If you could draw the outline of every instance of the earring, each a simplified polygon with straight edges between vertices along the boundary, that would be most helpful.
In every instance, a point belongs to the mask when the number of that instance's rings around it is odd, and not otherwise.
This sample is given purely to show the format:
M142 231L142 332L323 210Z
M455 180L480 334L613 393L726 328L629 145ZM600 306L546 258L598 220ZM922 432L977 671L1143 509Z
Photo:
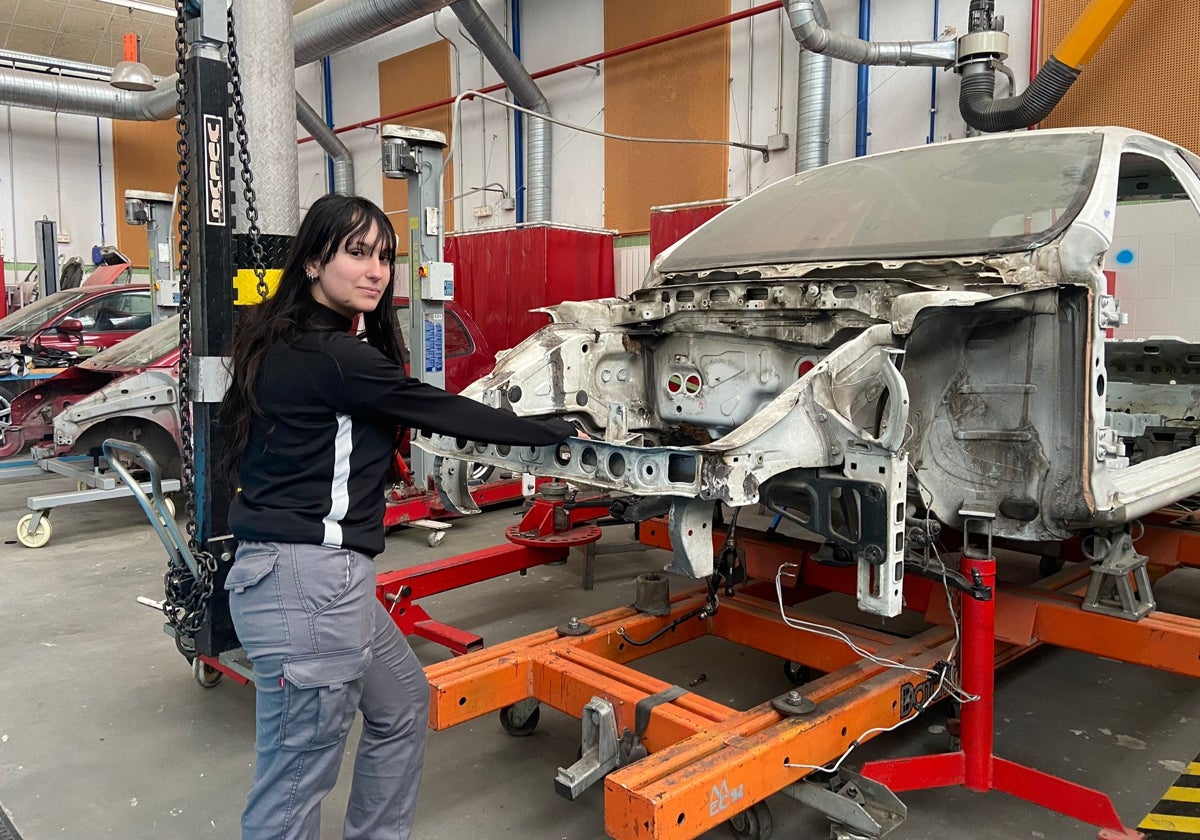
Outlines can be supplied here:
M317 282L319 278L317 274L311 273L306 273L306 277L311 284Z

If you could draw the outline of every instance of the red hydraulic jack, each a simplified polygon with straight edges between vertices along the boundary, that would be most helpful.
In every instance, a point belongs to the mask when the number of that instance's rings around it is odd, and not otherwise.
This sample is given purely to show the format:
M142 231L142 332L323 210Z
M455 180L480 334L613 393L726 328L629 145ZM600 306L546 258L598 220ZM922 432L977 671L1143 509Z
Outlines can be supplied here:
M964 542L960 571L975 585L976 595L963 597L961 666L962 690L980 699L962 704L960 728L961 749L956 752L870 762L862 766L862 775L882 783L895 792L961 785L974 792L1000 791L1100 828L1099 840L1138 840L1146 835L1123 825L1108 795L996 756L994 752L995 585L996 561L992 550L991 515L964 511ZM969 545L971 535L986 532L986 550Z
M479 636L433 619L416 601L421 598L549 563L566 559L571 548L597 542L603 533L597 525L588 523L607 514L609 501L603 498L583 502L567 501L565 483L547 481L533 498L532 505L519 524L506 528L508 543L405 569L377 575L376 594L404 635L416 635L447 647L458 655L482 648L483 640Z

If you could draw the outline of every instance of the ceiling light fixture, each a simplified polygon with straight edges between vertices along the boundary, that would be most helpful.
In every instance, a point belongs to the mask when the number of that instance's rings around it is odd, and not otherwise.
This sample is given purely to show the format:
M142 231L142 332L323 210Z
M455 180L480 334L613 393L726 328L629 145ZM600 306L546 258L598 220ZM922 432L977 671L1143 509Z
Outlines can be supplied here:
M109 83L115 88L131 91L147 91L156 89L153 75L147 66L140 62L140 39L136 33L128 32L123 36L124 60L117 64L113 69Z
M99 1L133 10L135 10L172 17L176 16L174 8L169 8L135 0L101 0Z

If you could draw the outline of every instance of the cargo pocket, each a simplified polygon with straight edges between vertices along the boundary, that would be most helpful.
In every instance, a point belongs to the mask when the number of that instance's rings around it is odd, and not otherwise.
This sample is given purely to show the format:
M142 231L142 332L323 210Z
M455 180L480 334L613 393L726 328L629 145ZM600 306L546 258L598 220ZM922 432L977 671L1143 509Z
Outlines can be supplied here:
M371 658L371 648L291 657L283 661L284 707L279 741L284 750L301 751L324 748L337 744L348 736L362 689L360 681L365 674Z
M223 588L229 592L230 612L241 643L252 657L266 647L277 648L288 643L289 635L282 594L276 571L280 552L274 548L241 552L227 574Z

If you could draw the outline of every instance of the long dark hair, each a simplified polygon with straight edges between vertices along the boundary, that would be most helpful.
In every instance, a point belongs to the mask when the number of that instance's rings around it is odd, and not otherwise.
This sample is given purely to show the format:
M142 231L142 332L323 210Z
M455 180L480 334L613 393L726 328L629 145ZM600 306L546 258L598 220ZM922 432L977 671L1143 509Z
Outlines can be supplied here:
M389 265L389 282L376 308L363 316L366 341L400 366L402 362L402 342L392 310L395 279L395 232L389 219L378 206L363 197L326 195L312 204L291 243L275 294L259 305L246 308L231 345L232 381L218 412L227 442L219 466L222 474L232 474L249 441L254 417L267 418L257 398L257 382L266 353L279 340L290 343L312 326L312 318L319 305L313 300L306 265L327 265L347 241L362 239L375 232L377 242L363 242L369 249L379 248L380 259Z

